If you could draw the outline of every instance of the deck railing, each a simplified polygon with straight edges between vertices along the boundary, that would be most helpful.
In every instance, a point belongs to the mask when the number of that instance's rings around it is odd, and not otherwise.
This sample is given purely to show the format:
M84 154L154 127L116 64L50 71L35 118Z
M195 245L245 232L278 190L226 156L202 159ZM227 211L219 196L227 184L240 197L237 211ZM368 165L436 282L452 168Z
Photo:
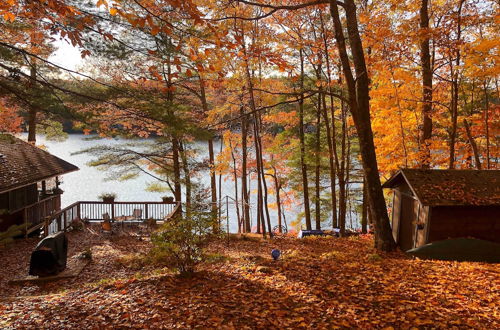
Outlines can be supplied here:
M43 225L44 221L47 217L56 213L60 210L60 195L53 195L25 207L23 211L23 215L27 230L27 234L31 233L30 232L39 228Z
M89 221L103 221L107 219L114 220L123 220L130 219L139 220L153 219L158 222L166 221L181 212L180 202L164 203L166 202L112 202L112 203L97 201L81 201L73 204L52 215L45 218L43 234L45 236L61 231L67 230L71 225L72 221L77 219Z

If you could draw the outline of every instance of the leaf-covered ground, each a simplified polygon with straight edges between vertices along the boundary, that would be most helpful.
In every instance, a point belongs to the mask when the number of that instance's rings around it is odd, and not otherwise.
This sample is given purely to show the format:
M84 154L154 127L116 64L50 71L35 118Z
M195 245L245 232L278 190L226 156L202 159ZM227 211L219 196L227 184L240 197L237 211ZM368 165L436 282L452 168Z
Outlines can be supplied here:
M0 259L5 263L0 272L0 288L3 296L0 301L0 328L113 328L117 327L156 328L335 328L357 327L362 328L496 328L500 328L500 265L488 264L411 260L399 253L386 255L376 254L370 237L314 239L281 239L266 241L255 237L215 241L209 247L210 257L196 276L190 279L180 278L168 269L143 264L137 253L146 253L150 243L125 235L105 238L98 233L86 231L69 235L72 255L92 245L93 261L77 279L32 287L9 287L6 282L28 268L26 255L36 242L21 242L0 252ZM269 253L275 247L285 252L281 261L273 262Z

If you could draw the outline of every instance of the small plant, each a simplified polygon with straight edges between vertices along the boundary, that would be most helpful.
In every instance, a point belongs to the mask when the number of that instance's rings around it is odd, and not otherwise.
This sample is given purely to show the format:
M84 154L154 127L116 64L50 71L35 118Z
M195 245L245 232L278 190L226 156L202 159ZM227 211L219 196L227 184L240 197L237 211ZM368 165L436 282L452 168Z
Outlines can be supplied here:
M197 265L206 259L203 249L208 242L211 236L212 222L211 214L208 212L191 212L189 217L179 217L172 221L167 222L162 225L157 233L152 236L152 242L154 246L151 252L153 258L158 262L175 267L179 271L181 276L189 277L193 274Z
M118 196L114 193L103 193L97 197L102 200L104 202L113 202L117 197Z
M161 197L163 202L166 203L174 203L174 197L170 196L163 196Z

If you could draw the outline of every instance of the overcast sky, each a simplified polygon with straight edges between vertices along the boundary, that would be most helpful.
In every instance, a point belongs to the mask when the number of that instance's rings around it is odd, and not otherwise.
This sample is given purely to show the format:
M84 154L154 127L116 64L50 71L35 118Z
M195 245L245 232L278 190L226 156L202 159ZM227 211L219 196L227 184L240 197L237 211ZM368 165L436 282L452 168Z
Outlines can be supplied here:
M53 63L61 66L68 69L75 70L83 63L81 56L80 51L67 42L58 40L53 43L59 49L48 59Z

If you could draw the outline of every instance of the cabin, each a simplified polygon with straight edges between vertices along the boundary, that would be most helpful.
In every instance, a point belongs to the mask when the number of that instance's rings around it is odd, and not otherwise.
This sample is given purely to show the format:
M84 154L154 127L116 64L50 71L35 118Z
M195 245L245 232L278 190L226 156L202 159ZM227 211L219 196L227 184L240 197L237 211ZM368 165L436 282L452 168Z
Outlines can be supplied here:
M394 238L400 247L404 251L419 247L429 243L450 238L471 237L487 241L500 242L500 170L446 170L424 169L401 169L383 184L383 188L389 188L393 190L392 215L392 230Z
M62 191L59 187L59 176L78 170L78 167L67 162L29 143L8 134L0 134L0 232L4 231L13 225L26 225L26 235L39 229L45 218L61 210L61 197Z

